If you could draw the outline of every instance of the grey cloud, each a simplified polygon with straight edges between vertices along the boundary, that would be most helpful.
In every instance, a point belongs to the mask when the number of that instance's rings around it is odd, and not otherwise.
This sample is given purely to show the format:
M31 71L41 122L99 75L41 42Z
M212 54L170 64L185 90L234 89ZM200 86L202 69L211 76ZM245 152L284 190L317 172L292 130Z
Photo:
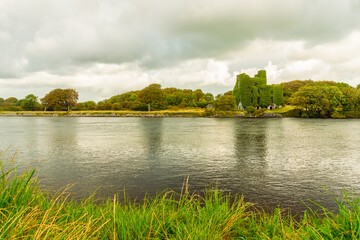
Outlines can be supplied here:
M109 85L136 87L124 83L138 77L137 87L147 84L149 79L140 75L153 71L159 73L163 85L178 82L179 86L192 84L205 87L224 85L198 80L206 75L197 74L205 69L201 64L187 66L186 64L214 59L227 65L230 77L235 71L266 66L270 60L279 68L279 80L291 80L284 77L291 77L291 61L305 61L312 58L320 59L324 64L332 69L326 76L350 78L353 83L359 79L352 74L342 74L347 69L356 72L359 67L358 60L350 61L357 56L358 47L356 38L351 42L355 48L342 50L339 44L343 46L348 43L339 41L352 33L360 30L360 1L356 0L246 0L172 0L158 0L154 1L144 0L62 0L30 0L24 1L0 0L0 81L0 87L19 88L29 81L40 89L42 85L48 88L57 85L92 89L95 94L100 82L115 76ZM136 65L137 67L123 70L115 69L120 73L109 76L105 73L87 72L99 63L122 66ZM80 81L78 77L85 72L86 77L98 74L99 77L91 87L72 82L72 76ZM48 74L36 80L40 71ZM341 59L333 56L338 55L341 51ZM107 94L105 87L101 91ZM288 42L290 47L284 47ZM130 90L123 87L123 91Z
M292 40L301 39L309 43L317 43L337 39L355 28L359 28L360 13L358 0L328 1L323 0L313 1L308 0L296 1L281 0L267 1L262 0L244 1L229 0L221 1L190 0L180 1L171 1L159 0L155 2L143 0L127 1L79 1L48 1L44 0L15 2L11 0L3 0L1 6L5 11L0 14L0 40L2 44L0 60L0 75L5 76L43 70L56 73L61 73L70 66L80 66L84 64L100 62L110 63L138 62L145 68L158 68L194 58L220 57L236 49L243 47L253 40L261 38L283 40ZM18 62L28 62L22 65Z

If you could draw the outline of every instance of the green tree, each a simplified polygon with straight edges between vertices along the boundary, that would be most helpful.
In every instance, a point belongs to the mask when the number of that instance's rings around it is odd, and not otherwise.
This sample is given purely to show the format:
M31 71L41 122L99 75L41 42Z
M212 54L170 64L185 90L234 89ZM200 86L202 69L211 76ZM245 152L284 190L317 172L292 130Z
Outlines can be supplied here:
M151 105L153 104L162 105L164 100L164 95L162 91L161 90L161 85L159 84L152 84L147 87L141 90L138 96L139 100L142 102L147 104L148 106L148 111L151 111Z
M138 99L138 95L136 94L131 94L130 98L128 99L131 101L136 101Z
M338 112L343 110L343 105L342 105L345 101L346 100L344 95L343 93L338 87L334 86L330 86L326 87L327 94L327 98L329 101L330 107L330 111L331 113Z
M291 100L292 104L302 108L302 110L303 108L308 115L308 116L313 117L325 116L327 111L330 111L330 103L328 99L327 90L325 86L303 86L305 87L301 87L298 91L293 94Z
M39 109L41 107L39 102L38 101L38 97L33 94L28 94L23 100L21 104L21 107L25 110L29 111L33 111Z
M214 97L213 94L210 93L206 93L202 98L203 99L207 100L205 101L212 103L210 102L214 101Z
M235 98L233 95L226 94L228 95L225 95L219 96L215 103L215 108L216 110L225 111L231 111L236 109L236 105Z
M79 102L79 106L80 110L95 110L96 104L94 101L89 101L80 103Z
M198 89L193 92L196 96L196 101L198 101L205 95L202 91L201 89Z

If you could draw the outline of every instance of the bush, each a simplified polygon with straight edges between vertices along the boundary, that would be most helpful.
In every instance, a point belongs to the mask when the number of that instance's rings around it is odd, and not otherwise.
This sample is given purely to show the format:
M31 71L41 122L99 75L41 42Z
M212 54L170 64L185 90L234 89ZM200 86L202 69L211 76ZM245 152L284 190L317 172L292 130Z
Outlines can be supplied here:
M341 119L346 118L346 116L341 114L337 112L333 113L331 116L332 118Z
M247 111L247 113L251 114L255 112L255 108L252 106L247 106L245 110Z
M135 104L132 109L132 110L137 111L148 111L148 105L146 103L143 103L139 104Z
M345 111L345 116L348 118L360 118L360 111L347 111L346 113Z
M285 116L288 117L300 117L302 116L302 112L301 109L293 109L285 113Z
M254 112L254 114L256 117L261 116L268 110L266 108L262 108L260 109L256 109Z
M211 109L207 109L200 115L203 117L208 117L216 115L215 114L215 110Z

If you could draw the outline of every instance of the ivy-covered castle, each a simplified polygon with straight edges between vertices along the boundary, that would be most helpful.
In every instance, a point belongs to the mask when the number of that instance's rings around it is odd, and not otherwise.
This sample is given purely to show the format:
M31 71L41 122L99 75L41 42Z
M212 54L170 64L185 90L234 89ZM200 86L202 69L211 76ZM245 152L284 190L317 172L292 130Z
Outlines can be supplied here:
M261 108L265 108L274 109L280 107L284 105L283 98L283 84L271 85L267 85L267 79L265 70L261 70L252 78L245 73L237 75L237 80L233 92L237 105L239 110L244 110L246 107L251 106L257 109Z

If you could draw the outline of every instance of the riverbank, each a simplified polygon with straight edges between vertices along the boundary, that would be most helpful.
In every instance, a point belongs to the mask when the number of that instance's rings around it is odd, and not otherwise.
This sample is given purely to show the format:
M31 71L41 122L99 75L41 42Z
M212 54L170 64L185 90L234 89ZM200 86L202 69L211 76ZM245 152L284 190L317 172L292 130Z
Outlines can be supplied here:
M62 188L54 195L41 191L35 170L30 168L19 174L15 160L15 154L0 153L0 239L97 239L359 239L360 216L359 197L352 199L345 194L346 203L338 202L340 212L336 215L322 208L319 212L310 209L298 219L276 207L271 213L256 208L255 204L244 202L243 197L227 195L216 189L209 189L202 195L191 193L185 187L181 193L177 193L170 190L162 193L153 198L146 198L135 203L129 200L120 203L117 196L104 202L98 202L93 195L79 202L69 201L68 187Z
M209 117L220 118L224 117L229 118L261 117L271 118L278 117L282 117L281 112L274 112L270 111L262 112L261 115L250 115L244 111L219 111L200 109L194 109L167 110L146 112L138 111L116 111L112 110L106 111L64 111L46 111L48 112L40 111L8 111L0 112L0 117L142 117L153 118L176 117Z

